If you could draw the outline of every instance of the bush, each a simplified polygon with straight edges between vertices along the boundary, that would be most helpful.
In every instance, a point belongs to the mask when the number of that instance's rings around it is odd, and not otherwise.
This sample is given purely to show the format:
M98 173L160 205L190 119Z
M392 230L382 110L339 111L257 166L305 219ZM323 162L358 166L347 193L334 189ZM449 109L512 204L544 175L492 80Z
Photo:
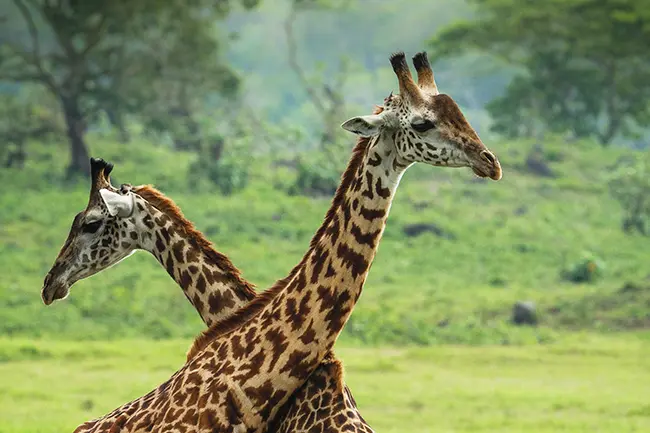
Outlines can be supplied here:
M244 152L234 144L228 147L227 151L223 151L224 143L222 138L216 138L208 150L203 150L198 154L198 158L194 163L190 164L188 176L188 180L190 187L196 191L200 191L211 190L213 186L217 186L223 195L230 195L243 189L248 185L249 177L249 160L243 157Z
M631 163L626 164L614 173L609 183L610 191L613 197L621 204L623 211L622 228L624 232L630 233L635 231L643 235L648 235L647 226L650 215L650 157L647 153L644 157L639 157Z
M297 159L296 167L297 175L294 185L289 188L288 192L295 195L298 194L310 196L332 196L335 192L340 182L341 174L346 164L340 154L348 156L344 151L338 152L334 149L337 146L332 145L330 150L311 152L308 156L302 155Z
M564 279L575 283L590 282L594 281L602 275L605 267L604 262L595 256L589 253L585 253L580 260L575 263L563 272Z

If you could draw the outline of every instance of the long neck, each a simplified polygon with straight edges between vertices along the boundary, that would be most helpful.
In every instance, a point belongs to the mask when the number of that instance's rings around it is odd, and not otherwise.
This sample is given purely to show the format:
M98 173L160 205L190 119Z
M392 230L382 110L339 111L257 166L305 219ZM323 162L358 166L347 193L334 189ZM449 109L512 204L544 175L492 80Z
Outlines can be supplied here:
M254 319L237 328L234 322L227 325L241 332L256 329L267 335L259 341L269 340L278 347L265 349L276 355L266 357L266 366L260 364L257 371L266 371L274 386L289 394L304 381L332 347L348 319L359 297L378 247L396 188L403 173L407 167L396 154L390 137L381 136L369 143L363 140L358 144L323 224L313 238L310 248L286 285L280 285L264 293L252 306L258 305L261 309ZM245 349L248 359L256 359L263 348L251 343ZM199 351L204 343L198 338L190 355ZM263 304L261 299L268 296L268 303ZM247 341L255 341L246 335Z
M201 364L216 355L221 363L229 362L234 370L229 376L233 389L244 393L248 400L254 404L259 418L254 422L263 423L274 417L278 409L295 390L304 383L333 346L360 295L383 232L395 190L407 165L395 154L392 137L382 135L373 141L362 140L358 143L324 222L315 235L307 253L286 279L280 281L230 318L211 327L196 339L187 357ZM225 353L232 355L227 361L222 360Z
M304 318L291 317L295 326L300 324L299 331L301 335L313 328L315 338L307 346L309 350L319 352L321 356L331 349L347 320L360 295L382 236L395 192L402 175L408 166L396 153L390 134L383 134L369 143L351 181L344 179L333 204L320 231L321 235L315 239L305 265L292 284L296 291L297 303L309 305Z
M143 199L139 199L138 203L142 217L139 222L139 243L141 248L151 253L182 289L186 297L195 308L205 323L209 326L231 315L238 309L254 298L255 294L253 286L245 281L227 257L211 248L208 242L192 227L187 229L189 222L183 223L163 213Z

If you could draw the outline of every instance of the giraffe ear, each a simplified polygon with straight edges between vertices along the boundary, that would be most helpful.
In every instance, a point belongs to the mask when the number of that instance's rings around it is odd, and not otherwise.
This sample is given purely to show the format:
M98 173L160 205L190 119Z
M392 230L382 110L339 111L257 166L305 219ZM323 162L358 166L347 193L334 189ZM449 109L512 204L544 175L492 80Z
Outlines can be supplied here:
M353 117L342 124L341 127L346 130L361 136L364 137L369 137L377 135L386 124L386 117L381 114L377 114L375 115L370 115Z
M99 191L102 198L111 216L118 216L124 218L132 215L134 207L134 198L132 193L128 193L123 195L114 192L104 188Z

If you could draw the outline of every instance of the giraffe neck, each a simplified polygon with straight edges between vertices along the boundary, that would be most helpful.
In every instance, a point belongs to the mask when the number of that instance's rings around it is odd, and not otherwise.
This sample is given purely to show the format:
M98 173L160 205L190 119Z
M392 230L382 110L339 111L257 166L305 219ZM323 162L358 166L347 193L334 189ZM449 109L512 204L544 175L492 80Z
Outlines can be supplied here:
M142 216L139 221L139 243L141 248L151 253L182 289L184 294L197 311L204 322L209 326L231 315L237 310L255 297L254 287L240 276L238 271L226 256L214 250L209 243L187 220L181 221L169 216L138 196L137 205Z
M314 241L309 255L302 270L297 275L295 282L297 301L308 305L305 324L313 323L312 327L315 337L312 343L305 346L322 357L331 349L349 317L360 295L383 233L396 189L403 174L410 164L402 160L396 153L393 137L388 134L383 134L369 141L351 181L343 181L332 206L320 231L320 237Z
M394 139L382 136L372 141L363 138L358 144L323 223L312 240L309 250L287 278L261 294L246 307L230 318L213 326L196 339L188 354L188 359L202 365L215 356L221 360L224 353L232 353L234 373L230 377L255 405L259 418L255 423L268 421L274 417L278 409L295 390L303 384L333 346L359 297L383 231L396 187L408 164L401 161L394 151Z

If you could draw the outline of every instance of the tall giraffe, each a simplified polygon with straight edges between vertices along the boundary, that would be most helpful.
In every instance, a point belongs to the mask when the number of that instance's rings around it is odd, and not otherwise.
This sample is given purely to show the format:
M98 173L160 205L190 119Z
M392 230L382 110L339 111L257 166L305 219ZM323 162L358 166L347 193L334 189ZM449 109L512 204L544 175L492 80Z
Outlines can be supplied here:
M75 282L108 268L139 249L150 252L182 289L205 323L209 326L229 316L256 296L253 286L242 278L239 272L226 256L215 250L210 242L188 221L175 203L151 186L132 187L124 184L118 190L111 185L109 176L113 166L102 160L91 159L91 198L86 209L76 216L64 246L47 278L41 297L47 305L66 296ZM308 380L285 405L282 411L287 415L279 417L273 432L347 432L370 433L371 429L359 413L349 389L343 384L343 365L332 355L322 362ZM143 397L101 418L85 423L80 431L87 432L109 431L117 418L126 410L131 411L143 405ZM113 194L128 194L131 190L134 202L133 212L128 219L112 217L103 210ZM190 278L203 268L210 269L209 278Z
M495 156L487 150L451 98L438 92L425 53L414 56L419 86L413 81L403 53L391 56L391 63L399 81L400 95L390 95L373 115L353 118L343 124L344 128L361 135L324 221L312 240L305 256L287 277L230 317L214 325L195 340L185 365L167 381L146 397L146 408L123 414L116 422L113 431L130 432L150 431L205 432L262 432L286 401L305 381L330 351L359 297L384 228L395 190L404 171L415 162L452 167L470 167L479 176L500 180L501 168ZM133 193L112 197L107 204L109 212L127 217L133 212Z

